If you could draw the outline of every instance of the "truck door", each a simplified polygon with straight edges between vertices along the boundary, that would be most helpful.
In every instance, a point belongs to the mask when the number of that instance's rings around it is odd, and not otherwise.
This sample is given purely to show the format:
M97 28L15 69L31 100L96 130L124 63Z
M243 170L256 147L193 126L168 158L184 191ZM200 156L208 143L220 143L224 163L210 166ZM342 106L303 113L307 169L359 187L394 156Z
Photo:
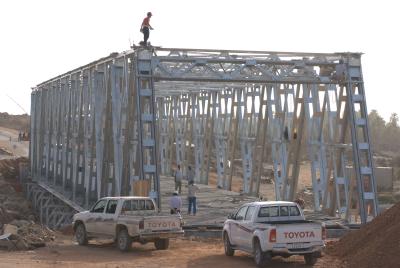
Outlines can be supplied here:
M231 227L231 234L230 238L232 244L242 246L243 237L243 230L242 230L245 217L248 206L243 206L245 207L241 207L235 215L234 220L235 221L231 223L230 229Z
M101 221L102 217L107 201L108 200L102 199L97 202L90 211L88 216L85 222L85 225L87 232L96 233L98 232L97 227L97 222L100 221Z
M254 206L249 206L246 213L245 218L243 222L242 235L243 239L242 243L244 247L249 248L253 247L252 246L253 230L254 225L253 221L253 217L256 210L256 207Z
M114 199L110 199L107 204L105 211L105 212L102 217L102 221L98 223L98 228L97 228L100 233L108 235L114 235L115 233L116 217L116 212L118 201L119 200Z

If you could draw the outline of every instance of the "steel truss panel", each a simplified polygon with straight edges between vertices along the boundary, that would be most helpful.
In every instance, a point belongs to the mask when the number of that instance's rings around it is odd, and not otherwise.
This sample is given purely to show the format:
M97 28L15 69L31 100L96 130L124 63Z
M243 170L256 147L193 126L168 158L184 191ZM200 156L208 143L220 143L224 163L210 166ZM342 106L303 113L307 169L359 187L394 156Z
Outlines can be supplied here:
M33 209L38 213L40 222L45 225L51 227L49 228L57 229L67 225L70 225L72 220L73 215L78 212L83 211L83 209L65 198L64 196L58 193L47 186L43 184L27 183L24 190L28 200L32 201Z
M235 181L240 179L240 190L247 194L259 195L261 182L267 175L268 165L273 167L276 200L292 200L297 197L300 168L302 161L309 161L314 198L314 208L352 219L355 213L349 207L359 207L358 215L364 223L378 212L368 126L366 105L359 53L304 53L153 48L136 47L120 54L116 53L40 84L32 92L30 156L32 172L38 181L63 193L66 198L84 207L88 207L99 197L109 195L132 195L135 180L149 180L151 187L149 194L160 201L159 174L171 175L174 165L180 164L185 172L189 166L193 166L195 182L209 183L209 174L215 170L217 188L232 189ZM349 166L354 169L355 181L348 172Z

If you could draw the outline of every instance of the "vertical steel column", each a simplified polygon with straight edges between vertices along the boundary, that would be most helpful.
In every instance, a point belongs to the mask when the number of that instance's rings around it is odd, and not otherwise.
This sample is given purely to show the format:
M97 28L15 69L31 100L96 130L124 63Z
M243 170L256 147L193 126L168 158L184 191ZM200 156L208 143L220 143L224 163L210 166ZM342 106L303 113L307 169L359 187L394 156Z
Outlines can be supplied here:
M94 85L92 97L94 100L94 113L95 129L96 159L95 163L96 173L96 178L97 200L101 197L102 193L103 183L103 170L104 148L104 131L105 119L106 93L106 88L105 81L104 72L96 70L93 77L94 81L93 83Z
M266 156L267 139L268 117L268 112L267 90L265 85L260 85L259 108L258 113L258 117L256 126L257 128L256 133L255 150L252 161L253 163L253 175L255 182L252 179L251 187L251 191L255 194L259 194L261 179L262 174L263 176L264 169L263 165L267 162L265 158ZM255 184L255 189L254 186L254 182Z
M249 194L253 194L252 190L253 180L253 167L254 169L253 156L255 147L256 137L256 126L255 122L258 116L255 111L255 105L256 97L258 97L258 103L259 101L259 86L249 86L243 90L243 107L240 107L242 111L238 115L240 134L240 143L242 163L243 175L243 192Z
M112 110L112 131L113 136L114 168L114 176L115 184L114 195L119 196L121 195L121 188L123 169L123 146L124 142L123 129L123 117L126 113L127 97L127 88L123 86L123 74L123 67L115 65L111 65L111 88Z
M171 157L170 146L171 141L170 120L169 112L172 105L172 101L170 97L158 97L157 100L157 107L158 117L157 115L158 123L158 129L159 133L158 133L160 148L159 152L160 162L160 171L162 175L171 174L171 170L170 161Z
M267 93L269 105L268 115L270 124L269 123L269 128L271 140L272 159L274 168L275 188L275 195L276 200L282 200L286 197L283 196L283 187L287 177L286 174L287 157L287 142L285 139L285 113L282 109L282 94L284 94L284 85L277 83L267 87Z
M31 118L30 122L29 139L30 139L29 144L29 156L31 172L32 178L36 172L35 167L34 156L37 149L37 144L35 143L36 133L36 126L37 118L38 116L36 111L37 99L38 95L37 92L33 91L31 93L31 109L30 114Z
M206 106L205 100L207 96L205 92L201 92L198 94L192 94L191 98L192 104L192 109L191 113L192 121L192 131L194 147L194 159L195 159L194 163L195 181L199 183L203 183L205 179L201 177L201 170L203 170L205 149L205 134L207 130L206 125L206 109L205 104Z
M327 170L325 146L323 136L321 135L323 126L323 113L321 110L319 90L318 85L312 84L314 85L307 86L305 90L305 106L308 135L308 150L311 167L312 182L314 195L314 209L318 211L322 209L321 205L324 198L325 191L327 180Z
M185 133L187 120L186 119L186 112L189 100L186 95L179 95L173 97L172 110L173 108L173 119L175 134L176 159L176 164L181 166L181 170L185 169L187 159L186 158L186 144Z
M83 74L83 137L84 159L84 183L85 191L84 206L88 207L89 205L91 194L94 189L92 181L93 181L93 160L95 140L94 137L94 103L92 103L92 92L93 88L92 81L92 72L93 71L89 70Z
M375 178L370 141L368 122L368 116L364 88L361 66L361 61L359 57L352 56L348 55L346 66L345 80L346 86L346 92L349 104L349 114L351 129L351 135L353 147L353 153L354 163L359 199L359 205L361 221L363 224L373 219L373 217L377 216L378 210L378 203L377 199Z
M304 96L304 89L305 85L299 84L294 85L295 89L293 96L294 100L293 116L293 120L290 134L291 143L289 147L288 157L287 174L287 184L284 185L284 189L285 195L287 200L293 200L296 198L297 190L301 159L301 145L303 137L304 131L305 133L304 126L305 111Z
M61 140L62 132L61 133L62 127L62 114L61 105L63 101L61 94L61 88L57 86L57 88L53 90L54 97L53 100L54 104L53 117L53 124L54 128L52 137L53 151L53 156L52 175L56 184L61 178L61 171L60 173L61 165L61 161L60 157L62 148Z
M159 208L161 208L161 200L159 174L156 141L156 119L155 106L154 83L152 75L152 51L145 49L138 49L136 52L136 86L139 135L139 145L140 176L140 180L148 180L151 184L152 192L149 193L149 196L155 198Z

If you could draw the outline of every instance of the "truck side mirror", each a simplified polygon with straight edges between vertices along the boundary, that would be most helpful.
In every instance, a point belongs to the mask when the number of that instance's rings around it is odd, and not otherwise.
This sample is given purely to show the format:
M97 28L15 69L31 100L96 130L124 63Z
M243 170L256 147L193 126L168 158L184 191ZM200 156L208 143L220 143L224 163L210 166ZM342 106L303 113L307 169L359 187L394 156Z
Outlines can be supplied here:
M230 213L231 214L228 214L227 218L230 219L234 219L234 217L235 219L234 214Z

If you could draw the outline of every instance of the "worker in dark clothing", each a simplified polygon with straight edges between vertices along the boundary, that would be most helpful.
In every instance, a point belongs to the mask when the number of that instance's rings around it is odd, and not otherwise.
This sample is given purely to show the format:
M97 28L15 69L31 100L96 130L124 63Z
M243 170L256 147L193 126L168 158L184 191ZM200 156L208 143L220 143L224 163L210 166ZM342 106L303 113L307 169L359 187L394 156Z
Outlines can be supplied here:
M141 42L142 45L147 46L147 40L149 39L150 31L150 30L154 30L153 29L150 24L150 18L152 17L152 13L150 12L148 12L147 15L147 17L143 20L140 31L142 32L144 36L144 40L143 43Z

